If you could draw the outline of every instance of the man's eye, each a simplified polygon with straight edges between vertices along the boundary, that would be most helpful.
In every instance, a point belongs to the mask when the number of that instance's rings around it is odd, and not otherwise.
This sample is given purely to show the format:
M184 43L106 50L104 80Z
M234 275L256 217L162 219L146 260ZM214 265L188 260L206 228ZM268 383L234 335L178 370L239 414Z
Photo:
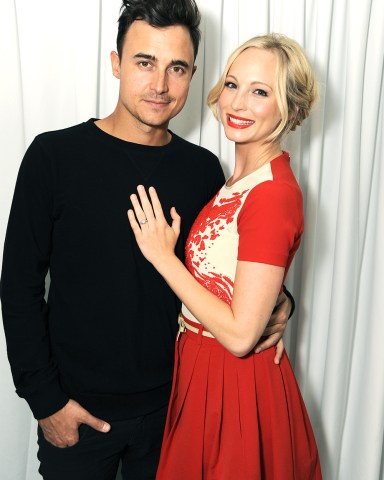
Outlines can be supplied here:
M182 67L178 66L173 66L175 67L172 67L173 72L177 74L181 74L184 73L184 69Z

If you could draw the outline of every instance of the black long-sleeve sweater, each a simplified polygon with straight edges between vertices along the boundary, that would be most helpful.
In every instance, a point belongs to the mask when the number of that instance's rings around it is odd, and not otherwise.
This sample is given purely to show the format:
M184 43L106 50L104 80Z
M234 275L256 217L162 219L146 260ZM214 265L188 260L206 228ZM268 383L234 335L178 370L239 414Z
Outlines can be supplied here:
M8 354L17 393L27 400L36 419L46 417L63 407L69 398L73 398L93 414L108 421L141 415L154 410L167 403L170 391L173 363L173 353L179 303L162 278L142 255L136 244L126 214L131 205L129 197L138 184L156 187L166 213L175 205L182 218L182 232L176 249L179 257L183 258L185 240L192 223L200 210L223 184L224 178L218 159L207 150L187 142L173 133L170 144L160 147L144 146L123 141L101 131L92 120L67 129L47 133L37 136L25 154L18 176L5 240L1 285L1 299ZM44 300L46 272L51 276L48 300Z

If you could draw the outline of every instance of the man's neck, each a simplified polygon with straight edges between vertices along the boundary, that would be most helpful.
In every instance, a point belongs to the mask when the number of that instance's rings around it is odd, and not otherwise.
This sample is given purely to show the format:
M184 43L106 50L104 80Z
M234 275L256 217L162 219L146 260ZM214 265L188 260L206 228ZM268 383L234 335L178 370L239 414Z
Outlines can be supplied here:
M162 146L167 144L171 141L172 135L168 130L166 125L156 127L144 125L137 121L133 124L130 122L125 122L115 111L110 115L95 122L96 126L108 134L125 141L150 146Z

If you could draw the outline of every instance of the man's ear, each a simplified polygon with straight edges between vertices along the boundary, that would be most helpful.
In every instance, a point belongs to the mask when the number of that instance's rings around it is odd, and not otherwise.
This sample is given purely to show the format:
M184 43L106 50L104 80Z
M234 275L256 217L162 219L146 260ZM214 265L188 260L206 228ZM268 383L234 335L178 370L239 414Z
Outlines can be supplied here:
M117 52L116 51L112 51L110 55L112 70L113 75L117 78L120 79L120 58Z

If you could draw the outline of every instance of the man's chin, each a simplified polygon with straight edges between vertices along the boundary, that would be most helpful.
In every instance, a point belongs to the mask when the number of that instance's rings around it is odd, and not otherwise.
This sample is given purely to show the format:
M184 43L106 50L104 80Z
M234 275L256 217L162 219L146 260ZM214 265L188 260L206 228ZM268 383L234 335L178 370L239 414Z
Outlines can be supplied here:
M167 128L170 121L173 118L179 113L181 109L169 109L166 111L160 111L154 110L156 111L149 112L144 115L138 115L138 120L147 125L153 127L163 128Z
M144 125L151 128L162 129L167 129L168 127L169 122L172 117L170 117L166 116L161 118L157 117L144 117L138 118L138 121Z

